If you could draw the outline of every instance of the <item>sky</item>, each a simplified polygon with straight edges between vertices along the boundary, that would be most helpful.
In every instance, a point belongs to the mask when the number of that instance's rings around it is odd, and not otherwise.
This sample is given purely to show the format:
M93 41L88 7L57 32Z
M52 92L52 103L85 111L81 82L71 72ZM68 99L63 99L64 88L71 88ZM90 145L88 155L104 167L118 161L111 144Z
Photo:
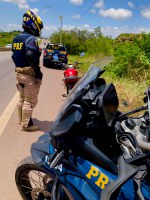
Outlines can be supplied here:
M61 18L62 20L62 30L70 30L74 28L78 28L82 30L94 31L97 26L101 27L102 34L106 36L111 36L113 39L122 33L139 33L143 32L150 33L150 0L0 0L0 31L5 31L22 30L22 17L26 10L30 9L39 15L43 21L44 27L42 31L42 37L48 37L55 31L59 31L61 24Z

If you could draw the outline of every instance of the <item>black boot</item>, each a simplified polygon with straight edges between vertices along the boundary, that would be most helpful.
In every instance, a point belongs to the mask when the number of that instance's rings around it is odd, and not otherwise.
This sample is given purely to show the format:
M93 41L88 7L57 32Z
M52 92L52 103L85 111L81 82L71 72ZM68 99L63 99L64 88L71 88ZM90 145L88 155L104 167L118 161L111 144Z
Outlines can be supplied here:
M38 125L33 125L33 123L31 118L31 116L27 127L22 126L22 130L24 131L35 132L33 131L38 131L39 129ZM25 121L28 116L29 115L25 113L27 112L23 112L22 119L22 121Z

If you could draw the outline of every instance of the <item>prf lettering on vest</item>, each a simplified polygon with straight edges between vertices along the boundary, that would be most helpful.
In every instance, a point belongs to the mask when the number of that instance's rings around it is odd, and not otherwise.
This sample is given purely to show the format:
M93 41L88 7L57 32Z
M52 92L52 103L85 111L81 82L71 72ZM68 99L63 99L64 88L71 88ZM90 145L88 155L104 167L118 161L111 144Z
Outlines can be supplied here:
M87 175L86 173L86 177L89 179L93 178L91 177L96 177L97 179L95 182L96 185L102 189L104 189L106 184L107 184L109 180L107 176L100 172L96 167L92 166L91 167L89 171Z
M23 45L23 43L14 43L13 46L13 48L17 50L21 50Z

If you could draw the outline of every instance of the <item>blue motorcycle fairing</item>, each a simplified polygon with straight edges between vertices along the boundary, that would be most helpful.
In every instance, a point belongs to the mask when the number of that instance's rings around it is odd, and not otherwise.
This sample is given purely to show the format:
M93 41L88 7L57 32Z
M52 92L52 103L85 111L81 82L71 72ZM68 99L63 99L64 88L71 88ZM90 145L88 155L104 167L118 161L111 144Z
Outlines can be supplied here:
M74 196L75 200L79 199L80 200L84 199L89 200L99 200L102 191L105 187L108 184L112 182L118 178L118 176L113 174L94 164L80 157L76 157L76 166L73 167L74 159L72 156L70 159L70 163L66 164L65 162L62 162L61 166L61 170L57 168L56 170L55 168L55 173L60 181L62 185L64 185L70 191L72 191L72 195ZM138 199L135 192L134 183L133 179L130 179L122 186L120 191L116 199L114 200L138 200ZM148 196L150 193L150 188L145 186L144 182L142 185L142 191L144 195L145 200L149 200ZM103 182L104 180L104 184L98 185L97 186L95 182L99 182L98 181L100 178L101 174L104 174L107 178L108 176L108 183L105 185L105 178L101 180ZM98 171L96 172L93 171L92 175L90 179L87 176L91 169L91 167L93 167ZM77 198L77 193L80 197ZM104 186L103 188L100 187Z
M31 148L31 154L34 161L36 163L39 165L39 163L43 163L44 165L43 161L47 155L53 155L55 151L54 150L53 146L49 144L51 144L51 142L52 138L51 138L49 133L45 133L44 135L40 136L36 142L32 143Z
M144 194L144 196L145 200L149 200L150 198L150 181L146 181L142 182L141 186L142 184L141 191L142 189L142 194Z
M100 199L100 197L98 193L95 193L95 192L91 186L85 181L85 179L75 176L69 174L66 176L66 180L74 187L78 190L79 190L82 195L83 195L86 200L96 200Z
M93 196L92 200L97 200L98 196L97 197L97 193L95 199L93 195L95 195L90 187L87 182L85 182L84 178L80 175L76 167L69 163L65 161L63 161L63 164L61 164L55 167L55 173L59 181L62 185L64 189L67 188L67 189L71 194L72 198L71 199L73 198L73 200L91 200L91 195ZM82 187L82 191L81 192L79 188L81 183L81 182L86 185L86 187ZM87 187L88 189L88 194L87 191ZM73 178L73 183L72 181ZM66 192L67 194L67 191Z
M69 157L69 161L65 160L53 169L50 169L49 157L51 154L51 156L55 153L55 149L53 147L50 143L50 137L49 133L45 134L39 138L37 142L33 144L31 149L32 155L38 163L42 167L49 173L54 175L54 179L56 174L58 178L62 185L64 185L71 193L74 199L79 199L94 200L100 199L101 192L105 187L109 182L110 183L118 178L118 176L117 175L110 172L103 168L98 166L93 163L86 160L81 157L74 157L73 155ZM135 191L133 180L131 179L126 183L122 186L118 196L116 200L138 200L134 191ZM144 195L145 200L149 200L150 194L150 184L145 183L145 182L141 184L142 186L141 190ZM105 183L105 179L107 176L108 180L108 183L103 185L103 189L101 184L99 186L95 184L100 178L102 173L103 179L101 180ZM87 177L87 176L93 166L97 171L95 175L93 171L91 173L91 178Z
M78 168L81 174L84 174L86 180L93 189L94 189L95 193L100 195L103 189L105 189L105 186L110 183L111 182L112 182L118 178L118 176L111 173L96 165L90 162L84 160L83 158L79 157L78 156L77 162ZM124 199L128 199L132 200L133 199L135 200L135 195L133 192L133 184L132 180L127 182L129 183L127 184L125 184L123 188L121 190L117 199L118 200L122 200L122 198L120 197L124 196L123 200ZM92 167L95 168L96 171L93 174L90 179L87 177L91 170L92 168L92 172L94 172L94 168L93 170ZM103 177L101 181L97 181L101 179L101 175ZM107 183L105 179L107 179L108 177L108 183ZM98 185L99 182L99 187Z

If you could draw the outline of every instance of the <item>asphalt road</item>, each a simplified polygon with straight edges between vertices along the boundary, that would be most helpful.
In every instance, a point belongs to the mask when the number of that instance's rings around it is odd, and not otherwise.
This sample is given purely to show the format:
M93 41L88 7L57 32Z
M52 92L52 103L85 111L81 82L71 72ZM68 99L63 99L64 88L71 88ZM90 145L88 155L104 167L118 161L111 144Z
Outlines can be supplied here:
M63 77L63 70L58 70L46 68L41 65L41 69L43 73L43 81L40 90L38 103L33 113L33 119L34 123L38 124L40 128L40 131L31 133L21 131L21 127L18 123L17 112L17 106L16 108L17 101L15 97L15 101L12 101L17 92L14 68L14 65L11 59L11 52L1 52L0 55L0 127L3 124L2 117L6 111L10 111L8 119L4 121L6 125L4 127L0 133L0 156L1 160L0 169L0 200L20 200L22 199L19 194L15 184L15 171L18 164L23 158L30 155L30 147L33 142L38 139L38 137L44 133L49 131L59 109L65 99L62 95L66 92L62 81ZM13 104L14 108L10 110L6 108Z
M14 95L16 91L15 80L15 78L14 73L15 75L14 68L15 70L14 65L11 59L11 55L13 54L10 51L6 52L0 52L0 116L8 104L11 99Z

